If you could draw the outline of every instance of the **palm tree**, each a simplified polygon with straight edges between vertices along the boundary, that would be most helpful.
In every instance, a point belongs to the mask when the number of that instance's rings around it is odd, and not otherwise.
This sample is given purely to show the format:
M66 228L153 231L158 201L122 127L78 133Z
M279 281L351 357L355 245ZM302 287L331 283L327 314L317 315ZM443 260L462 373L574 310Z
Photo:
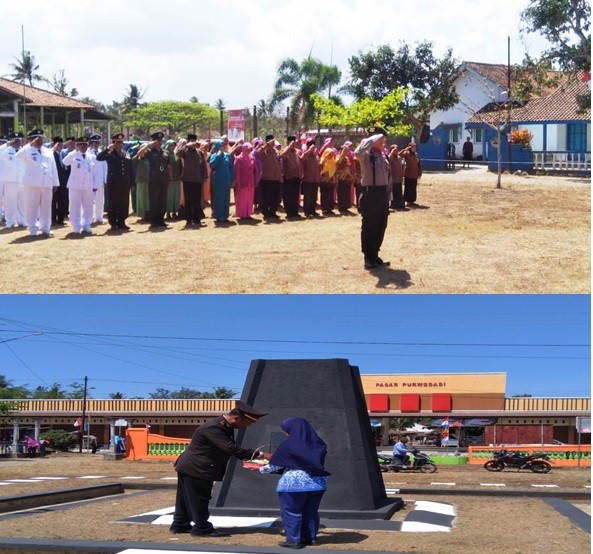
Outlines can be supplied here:
M281 61L278 67L275 87L272 97L273 102L280 102L289 99L290 103L290 110L294 119L299 113L302 124L307 128L315 121L315 111L310 97L315 93L319 94L327 90L330 96L332 86L337 86L341 79L341 71L334 65L327 65L316 59L309 56L300 63L290 57Z
M17 63L11 63L10 67L14 70L14 74L9 75L12 79L21 83L27 83L32 87L34 82L40 81L47 82L47 80L41 74L35 73L39 70L39 65L35 63L35 58L30 51L23 51L21 58L15 58Z
M130 84L128 91L124 97L123 103L126 112L133 110L141 105L141 101L146 91L142 91L138 86L134 84Z
M109 393L109 398L112 399L123 399L125 398L125 394L120 392L111 392L113 393Z

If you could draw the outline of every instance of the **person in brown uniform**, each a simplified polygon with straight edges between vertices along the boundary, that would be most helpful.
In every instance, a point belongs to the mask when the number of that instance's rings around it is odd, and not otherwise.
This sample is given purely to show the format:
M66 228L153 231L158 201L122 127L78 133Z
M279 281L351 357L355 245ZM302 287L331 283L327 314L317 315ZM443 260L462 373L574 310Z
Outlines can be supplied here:
M314 139L308 139L306 143L307 150L301 156L303 164L303 181L302 185L303 201L303 209L305 217L319 217L320 214L316 211L319 184L320 182L320 170L319 157Z
M275 145L275 139L273 135L267 135L265 143L258 149L262 164L262 171L260 183L261 193L261 199L260 208L265 221L280 219L276 212L278 208L282 175L280 161Z
M203 185L207 177L206 159L201 149L196 134L188 134L186 143L178 146L175 151L177 155L182 161L182 171L181 176L183 184L185 217L187 226L201 226L205 215L202 206L202 201Z
M209 519L209 504L214 481L222 481L229 459L233 456L241 460L247 460L255 457L269 459L271 455L238 446L235 441L234 429L244 429L268 413L247 405L241 401L237 401L236 407L227 414L209 419L195 431L188 447L177 459L174 466L178 476L175 509L170 530L174 534L189 533L193 536L224 537L229 535L215 529Z
M404 185L404 191L403 198L409 208L418 208L417 199L417 184L422 175L422 166L421 161L417 153L417 148L415 143L411 143L400 152L400 156L405 160Z
M392 195L391 208L397 211L405 211L405 205L403 197L403 184L405 168L405 165L397 145L393 145L388 156L391 168L392 190Z
M281 152L279 157L282 161L283 176L282 197L287 219L295 219L299 218L299 207L300 189L303 173L302 163L297 150L296 136L287 136L288 146Z

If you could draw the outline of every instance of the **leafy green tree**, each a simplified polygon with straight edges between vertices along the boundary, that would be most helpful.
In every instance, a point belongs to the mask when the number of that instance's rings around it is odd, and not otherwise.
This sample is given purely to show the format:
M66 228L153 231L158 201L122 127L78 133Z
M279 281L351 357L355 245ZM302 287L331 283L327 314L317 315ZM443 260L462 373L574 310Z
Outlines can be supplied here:
M66 392L59 383L54 383L48 387L44 386L38 386L33 390L31 392L29 398L36 399L63 399L68 397Z
M111 392L113 393L109 393L108 397L111 399L125 399L125 394L120 392Z
M170 101L160 101L148 103L133 110L125 116L124 125L144 129L167 129L171 135L192 130L196 128L207 129L217 113L208 105L196 102Z
M550 44L550 48L542 54L543 59L551 61L561 69L576 74L582 72L591 72L591 37L590 30L591 6L589 0L530 0L529 4L521 14L524 32L532 33L536 32L544 36ZM591 96L590 92L579 98L579 103L583 111L590 109L591 101Z
M9 64L14 72L10 76L13 80L33 86L37 82L47 82L47 79L37 72L40 66L36 64L34 55L29 51L23 51L20 58L15 57L16 63Z
M314 94L312 98L314 108L318 111L320 124L330 127L342 127L346 129L363 128L371 132L375 127L380 127L389 135L396 135L409 134L410 126L404 123L406 115L402 106L405 93L404 89L395 89L380 99L364 98L355 102L349 106L340 106L333 101Z
M453 58L452 49L448 49L442 58L438 58L433 54L433 43L425 41L415 45L413 49L404 41L396 52L388 45L381 45L376 50L365 53L361 52L349 59L350 70L349 81L346 89L359 100L369 97L376 100L381 99L395 89L406 89L403 101L407 122L413 126L415 137L421 137L423 126L429 122L430 114L436 110L446 110L452 108L459 99L453 86L458 73L458 61Z
M49 441L51 448L62 451L68 451L69 447L77 443L77 437L72 433L67 432L69 431L55 429L44 432L40 434L40 439Z
M315 94L319 95L327 90L331 97L331 87L339 85L341 78L341 71L334 65L327 65L317 59L308 56L300 63L291 58L284 58L279 64L277 71L277 76L272 97L272 102L277 103L288 100L290 111L294 119L300 119L299 123L307 129L316 121L316 113L312 98Z

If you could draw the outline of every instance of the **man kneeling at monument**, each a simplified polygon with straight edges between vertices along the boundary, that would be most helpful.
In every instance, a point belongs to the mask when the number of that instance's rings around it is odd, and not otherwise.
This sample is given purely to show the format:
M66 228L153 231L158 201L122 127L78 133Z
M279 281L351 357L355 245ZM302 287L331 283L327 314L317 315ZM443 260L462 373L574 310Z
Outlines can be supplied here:
M256 458L269 459L271 454L239 447L235 442L234 429L244 429L267 414L238 400L235 408L227 414L209 419L195 431L188 447L175 462L175 469L178 475L175 509L170 529L171 533L189 533L193 536L226 537L230 534L215 530L209 520L209 505L214 481L222 481L231 455L241 460Z

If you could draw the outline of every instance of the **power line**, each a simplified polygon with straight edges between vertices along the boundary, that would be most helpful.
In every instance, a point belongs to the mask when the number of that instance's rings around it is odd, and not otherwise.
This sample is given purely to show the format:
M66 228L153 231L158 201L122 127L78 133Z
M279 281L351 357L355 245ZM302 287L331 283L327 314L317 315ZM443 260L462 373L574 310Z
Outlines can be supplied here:
M44 331L43 334L50 335L120 338L159 340L199 341L212 342L239 342L262 343L303 344L357 345L380 346L444 346L467 347L558 347L566 348L585 347L590 347L590 344L585 343L581 344L558 344L554 343L550 344L536 343L464 343L414 342L360 341L328 341L306 340L271 339L250 339L228 338L196 337L165 336L153 335L136 335L122 334L88 333L57 331Z

